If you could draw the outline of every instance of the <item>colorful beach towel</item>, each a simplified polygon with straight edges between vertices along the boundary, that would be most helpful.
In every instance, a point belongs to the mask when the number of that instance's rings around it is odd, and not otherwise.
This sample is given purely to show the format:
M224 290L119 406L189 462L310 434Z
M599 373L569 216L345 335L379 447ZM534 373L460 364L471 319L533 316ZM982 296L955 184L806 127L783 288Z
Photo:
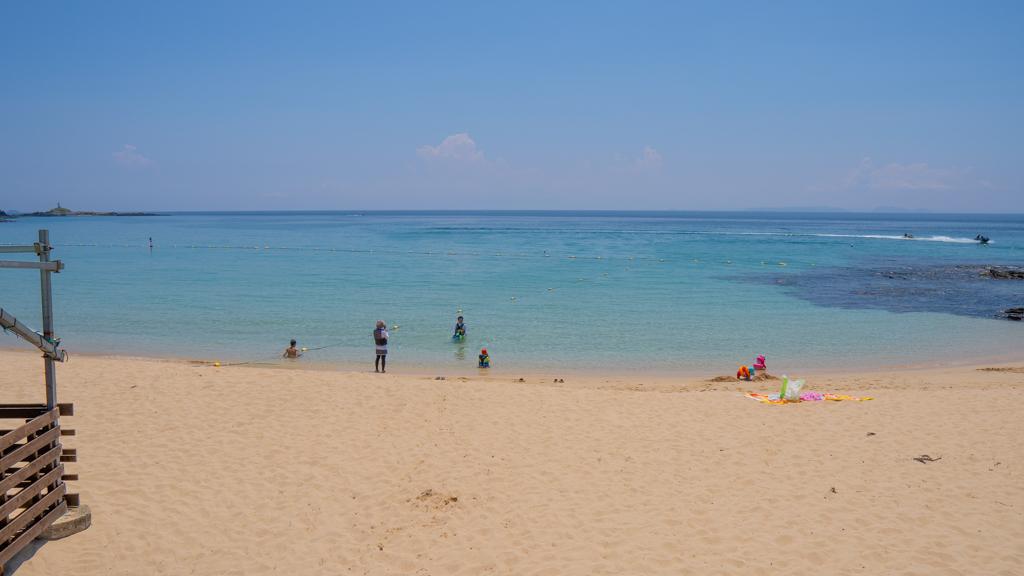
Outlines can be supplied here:
M859 397L832 393L812 392L803 392L800 396L800 402L829 401L855 401L859 402L873 400L873 397ZM749 392L744 396L763 403L772 404L786 404L795 402L780 399L778 394L767 395L753 392Z

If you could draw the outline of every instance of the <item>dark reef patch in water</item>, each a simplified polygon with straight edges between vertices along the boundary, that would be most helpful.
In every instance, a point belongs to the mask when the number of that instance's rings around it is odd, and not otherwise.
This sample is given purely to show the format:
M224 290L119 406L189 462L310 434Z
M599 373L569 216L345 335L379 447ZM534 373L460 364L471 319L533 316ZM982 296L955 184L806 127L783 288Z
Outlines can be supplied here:
M976 265L910 265L875 267L825 267L746 279L783 287L791 295L820 306L850 309L877 309L900 313L907 312L934 312L976 317L1012 319L1005 311L1024 306L1024 281L1014 281L1024 270L1016 267Z

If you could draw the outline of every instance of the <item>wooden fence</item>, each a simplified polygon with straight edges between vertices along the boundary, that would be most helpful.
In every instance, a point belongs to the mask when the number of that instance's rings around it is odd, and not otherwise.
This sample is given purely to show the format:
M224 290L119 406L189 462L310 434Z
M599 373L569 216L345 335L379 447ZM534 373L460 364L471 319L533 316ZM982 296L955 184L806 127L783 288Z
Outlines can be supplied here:
M63 462L75 462L77 454L71 449L64 449L60 441L61 437L74 435L74 431L60 428L60 416L73 414L72 404L61 404L49 410L45 405L0 404L0 421L22 420L26 423L10 430L0 430L0 573L6 563L67 511L69 505L77 505L77 494L67 494L67 487L64 481L77 479L77 475L65 474Z
M39 230L37 243L21 245L0 245L0 254L34 254L39 262L19 260L0 260L0 268L27 269L39 270L42 333L32 330L6 311L0 308L0 329L11 332L30 343L43 352L46 404L0 404L0 425L12 421L11 428L0 430L0 576L3 576L4 565L41 534L72 507L78 507L78 494L68 494L65 480L77 480L77 475L65 474L63 463L76 461L77 455L74 449L64 449L60 441L61 437L74 435L74 431L60 428L60 417L73 415L73 405L57 403L56 363L66 360L54 331L51 276L64 268L62 261L50 259L52 248L47 230Z

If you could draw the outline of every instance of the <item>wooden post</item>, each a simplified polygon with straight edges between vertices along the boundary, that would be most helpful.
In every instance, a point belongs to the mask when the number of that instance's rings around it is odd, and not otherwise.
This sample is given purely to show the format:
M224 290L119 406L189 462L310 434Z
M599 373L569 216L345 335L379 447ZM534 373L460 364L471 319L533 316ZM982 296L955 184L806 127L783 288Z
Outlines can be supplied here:
M43 335L48 341L52 342L54 337L51 278L49 270L40 269ZM55 365L54 359L44 354L44 365L47 409L53 409L57 403L57 395ZM38 255L41 263L49 262L49 255L51 248L49 241L48 230L42 229L38 232L39 244Z

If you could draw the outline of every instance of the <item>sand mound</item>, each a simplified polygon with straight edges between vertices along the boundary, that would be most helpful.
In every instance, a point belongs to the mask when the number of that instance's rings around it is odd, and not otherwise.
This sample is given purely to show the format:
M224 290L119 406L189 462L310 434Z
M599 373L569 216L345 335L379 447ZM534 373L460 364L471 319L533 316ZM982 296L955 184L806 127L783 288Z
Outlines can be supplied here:
M771 375L765 371L754 376L750 381L754 382L769 381L774 381L779 380L779 378ZM744 382L744 380L740 380L733 376L717 376L707 381L716 383L729 382Z
M458 497L453 495L448 495L434 492L433 489L427 489L419 494L414 500L427 509L436 510L443 509L458 502Z

